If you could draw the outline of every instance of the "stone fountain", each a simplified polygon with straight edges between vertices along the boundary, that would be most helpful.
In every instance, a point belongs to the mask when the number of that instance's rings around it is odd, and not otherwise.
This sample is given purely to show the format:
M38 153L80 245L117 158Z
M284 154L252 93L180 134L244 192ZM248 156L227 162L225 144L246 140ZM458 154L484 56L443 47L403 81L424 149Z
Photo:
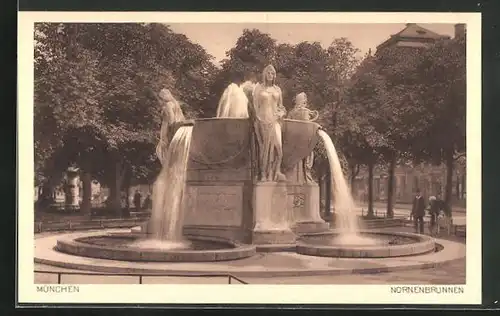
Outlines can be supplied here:
M125 233L87 233L62 237L57 240L57 251L79 256L130 261L191 262L235 260L253 256L257 251L270 252L290 251L310 256L353 257L386 257L429 253L435 250L434 240L420 235L361 231L357 226L353 201L339 163L335 148L330 138L314 120L318 114L306 107L307 98L304 93L297 95L295 108L287 115L282 103L281 90L274 84L275 70L271 65L264 70L262 84L244 84L242 88L232 83L221 97L218 113L237 113L236 117L222 117L186 120L181 112L174 122L166 117L157 154L164 165L154 187L162 189L153 194L153 215L148 222ZM320 218L319 187L310 174L313 150L321 138L324 143L334 178L336 209L348 230L331 231L329 225ZM173 107L172 114L181 110L171 95L169 97L164 107ZM239 100L236 104L227 100ZM166 147L168 152L161 151Z
M283 123L283 156L282 169L287 176L287 181L279 182L259 182L256 176L257 168L255 164L255 144L252 144L251 123L249 119L216 118L196 120L194 124L190 155L187 171L187 197L186 201L184 229L187 234L220 237L251 244L294 244L296 237L295 232L310 227L309 232L325 231L329 226L319 217L319 188L317 183L307 182L299 177L293 177L294 172L299 164L311 153L318 140L317 132L320 127L317 123L286 119Z

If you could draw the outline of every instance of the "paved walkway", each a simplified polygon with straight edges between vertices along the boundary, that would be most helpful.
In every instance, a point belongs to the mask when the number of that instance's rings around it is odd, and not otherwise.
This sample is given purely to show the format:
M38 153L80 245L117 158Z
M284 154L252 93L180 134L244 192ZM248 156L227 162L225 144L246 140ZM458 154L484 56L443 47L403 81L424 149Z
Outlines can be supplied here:
M268 278L244 277L242 279L250 284L351 284L355 285L362 284L372 284L376 285L385 284L465 284L466 279L465 270L465 258L451 262L441 267L426 269L422 269L374 274L350 275L326 276L290 277ZM65 275L61 278L63 283L85 284L138 284L138 277L89 276L73 275ZM229 280L225 277L212 277L208 278L190 277L160 277L152 276L143 278L143 284L227 284ZM35 274L35 283L57 283L57 275ZM75 272L76 270L60 268L41 264L35 264L35 269L47 271ZM237 281L231 281L237 284Z
M293 277L275 279L257 278L244 278L245 281L251 284L350 284L354 285L363 284L373 284L377 285L384 284L465 284L466 280L465 269L465 258L451 262L441 267L426 269L418 269L406 271L402 271L374 274L351 275L329 276Z
M453 224L456 225L466 225L466 214L464 213L455 213L453 216ZM395 208L394 211L394 215L397 217L404 217L409 218L411 210L410 209L402 208ZM365 205L360 205L362 206L358 206L357 211L359 215L366 215L367 211L367 206ZM384 216L386 212L386 208L376 208L375 216ZM427 215L424 219L426 221L430 221L430 216Z

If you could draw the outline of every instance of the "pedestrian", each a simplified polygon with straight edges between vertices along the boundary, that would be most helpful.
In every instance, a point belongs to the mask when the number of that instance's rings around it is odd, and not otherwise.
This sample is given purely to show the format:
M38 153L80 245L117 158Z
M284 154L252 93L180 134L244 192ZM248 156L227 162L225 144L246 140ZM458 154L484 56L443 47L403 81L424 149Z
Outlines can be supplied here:
M148 193L144 201L143 205L143 209L150 210L151 210L152 206L152 202L151 193Z
M136 212L140 212L141 202L142 197L140 191L138 190L136 190L133 200Z
M438 217L441 210L440 200L435 197L436 196L432 196L430 197L429 198L429 206L430 224L429 228L430 232L431 235L436 236L439 231L439 226L435 227L438 223Z
M415 232L418 233L423 234L424 232L424 227L425 205L425 200L422 195L421 197L420 191L421 190L417 189L415 198L413 200L411 215L413 218L414 222Z
M440 228L439 219L443 217L443 215L447 213L447 209L448 209L447 205L444 200L440 197L439 196L436 200L437 207L438 211L437 216L437 223L438 232L439 234Z

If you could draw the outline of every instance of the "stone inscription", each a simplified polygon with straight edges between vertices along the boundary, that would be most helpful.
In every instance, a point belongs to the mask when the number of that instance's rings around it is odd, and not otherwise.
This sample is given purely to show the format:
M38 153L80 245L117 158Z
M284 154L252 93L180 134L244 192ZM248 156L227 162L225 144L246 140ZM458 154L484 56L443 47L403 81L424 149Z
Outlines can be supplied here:
M185 222L186 225L222 225L237 226L241 225L243 208L243 186L188 186L187 191L187 206Z
M194 169L188 170L188 177L187 181L193 181L191 182L202 181L243 181L251 179L251 174L249 169L228 169L214 170Z

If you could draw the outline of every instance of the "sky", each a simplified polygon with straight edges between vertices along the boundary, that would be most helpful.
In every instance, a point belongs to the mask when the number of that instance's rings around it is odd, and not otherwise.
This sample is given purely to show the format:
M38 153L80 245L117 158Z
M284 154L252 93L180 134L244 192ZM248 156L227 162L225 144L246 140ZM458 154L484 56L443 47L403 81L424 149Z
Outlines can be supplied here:
M232 23L228 24L216 23L180 23L176 24L169 24L173 31L184 34L193 42L199 44L205 48L208 53L215 57L216 64L225 58L225 52L233 47L245 28L256 28L271 35L279 43L296 44L303 41L319 41L324 48L328 47L334 38L347 37L360 51L362 56L371 49L374 53L377 46L394 34L405 28L405 24L373 24L364 23L342 24L295 24L273 23ZM437 33L453 37L454 31L454 24L434 24L416 23L421 26Z

